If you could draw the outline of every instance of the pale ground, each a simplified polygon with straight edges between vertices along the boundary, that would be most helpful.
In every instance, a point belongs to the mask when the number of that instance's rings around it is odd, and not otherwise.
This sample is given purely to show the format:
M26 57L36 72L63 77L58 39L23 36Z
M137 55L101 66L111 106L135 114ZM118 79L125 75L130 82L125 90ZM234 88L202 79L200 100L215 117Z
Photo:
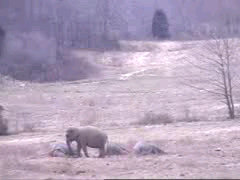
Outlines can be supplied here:
M5 115L9 120L11 131L33 131L0 138L0 174L3 179L86 179L121 178L240 178L240 123L239 118L233 121L227 120L224 116L226 108L213 97L200 91L194 90L184 85L188 78L199 79L205 74L195 74L183 60L186 55L192 50L193 44L198 42L166 42L162 43L148 42L125 43L121 52L76 52L77 55L89 58L96 58L96 62L102 65L104 69L102 76L96 79L71 82L44 84L37 84L4 80L4 85L0 92L0 100L7 110ZM138 157L131 153L125 156L115 156L99 159L94 157L78 159L72 158L52 158L48 156L50 145L59 142L64 142L64 132L68 126L79 126L91 124L97 126L107 132L111 141L125 143L130 150L136 141L145 140L157 143L167 154L159 156ZM176 122L166 125L144 126L131 125L148 111L170 114ZM178 121L187 117L187 113L192 117L196 117L202 121L189 123ZM91 149L91 155L96 157L96 151ZM236 99L236 104L239 104L240 99ZM200 82L205 86L204 82Z

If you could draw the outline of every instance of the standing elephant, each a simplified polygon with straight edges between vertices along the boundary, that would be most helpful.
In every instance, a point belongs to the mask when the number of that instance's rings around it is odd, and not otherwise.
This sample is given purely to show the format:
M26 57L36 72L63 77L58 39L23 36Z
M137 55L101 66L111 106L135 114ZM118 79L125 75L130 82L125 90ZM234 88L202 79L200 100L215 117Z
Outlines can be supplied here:
M83 151L86 157L89 157L87 149L87 147L96 148L100 149L99 150L99 156L100 158L105 157L105 147L108 140L108 137L106 133L95 127L91 126L84 126L86 127L76 128L71 128L67 129L66 134L66 141L69 151L72 156L73 152L73 151L71 147L71 143L72 141L76 141L77 143L77 156L79 157L83 156L81 154L81 149L83 149Z

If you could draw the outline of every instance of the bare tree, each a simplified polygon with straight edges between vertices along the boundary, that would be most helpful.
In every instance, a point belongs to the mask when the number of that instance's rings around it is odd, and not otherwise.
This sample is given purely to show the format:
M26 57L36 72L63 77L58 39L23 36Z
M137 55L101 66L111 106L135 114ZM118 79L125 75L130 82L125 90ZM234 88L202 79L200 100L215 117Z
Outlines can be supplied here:
M98 1L97 3L96 10L96 14L97 14L100 21L99 25L101 29L101 33L105 39L106 38L107 38L109 30L110 13L110 4L109 0L104 0L102 1Z
M187 85L197 89L205 91L217 97L220 101L226 105L228 112L229 118L234 119L236 115L235 114L235 106L234 102L235 92L235 88L238 84L239 76L237 73L237 67L239 63L239 59L238 59L240 43L238 39L230 38L223 38L220 36L212 35L210 40L201 42L200 48L197 48L197 50L193 51L191 58L187 58L187 62L188 62L195 68L200 72L199 76L206 85L203 87L196 86L195 83L187 84Z

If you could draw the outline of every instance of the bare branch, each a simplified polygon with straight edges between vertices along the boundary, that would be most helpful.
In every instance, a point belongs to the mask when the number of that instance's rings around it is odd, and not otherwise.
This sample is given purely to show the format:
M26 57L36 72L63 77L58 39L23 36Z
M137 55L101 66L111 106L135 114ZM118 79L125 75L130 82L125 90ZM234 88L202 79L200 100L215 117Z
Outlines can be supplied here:
M208 89L195 86L190 84L184 83L183 84L185 85L198 90L204 91L210 93L214 95L223 96L225 97L225 94L223 93L217 92L212 90L208 90Z
M197 87L194 83L188 84L184 84L192 88L204 91L216 96L224 98L224 103L227 106L230 118L235 118L234 109L234 98L233 89L238 85L235 83L240 82L236 79L240 79L238 73L234 71L234 67L236 59L235 54L237 50L233 40L225 38L220 38L212 34L212 39L203 44L199 52L194 52L194 58L190 59L185 58L187 62L194 67L204 72L204 74L199 75L202 81L212 86L212 90L205 87Z

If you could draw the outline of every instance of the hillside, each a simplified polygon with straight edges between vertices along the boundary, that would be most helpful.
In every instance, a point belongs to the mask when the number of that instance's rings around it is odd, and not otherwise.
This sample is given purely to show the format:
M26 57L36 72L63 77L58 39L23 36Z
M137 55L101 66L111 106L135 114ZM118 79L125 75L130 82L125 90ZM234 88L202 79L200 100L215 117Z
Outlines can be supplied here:
M98 52L90 51L74 51L75 56L93 59L103 68L102 76L98 78L71 82L46 83L40 84L2 79L3 85L0 92L0 100L6 109L5 117L9 119L10 128L11 132L24 130L26 132L6 137L0 137L0 152L2 173L2 177L15 178L20 177L29 178L38 177L43 179L66 178L132 178L192 178L196 177L207 178L235 178L239 176L240 164L239 153L240 141L237 135L240 131L239 120L227 120L225 116L226 112L225 106L210 95L185 85L189 78L198 79L198 83L207 86L206 82L202 82L201 78L205 74L199 74L192 69L189 64L184 61L185 57L192 52L194 48L198 48L201 43L196 41L186 42L143 42L139 41L123 42L121 44L121 51ZM54 158L48 157L49 145L56 142L64 142L64 132L68 126L82 126L84 125L94 125L103 129L108 133L111 140L131 145L132 143L142 139L156 142L169 154L157 157L152 156L142 157L137 157L131 154L123 157L108 157L104 159L88 158L90 159ZM133 124L150 111L157 113L169 114L174 122L166 125L142 126ZM183 122L190 117L197 120L197 122ZM236 99L237 105L240 99Z

